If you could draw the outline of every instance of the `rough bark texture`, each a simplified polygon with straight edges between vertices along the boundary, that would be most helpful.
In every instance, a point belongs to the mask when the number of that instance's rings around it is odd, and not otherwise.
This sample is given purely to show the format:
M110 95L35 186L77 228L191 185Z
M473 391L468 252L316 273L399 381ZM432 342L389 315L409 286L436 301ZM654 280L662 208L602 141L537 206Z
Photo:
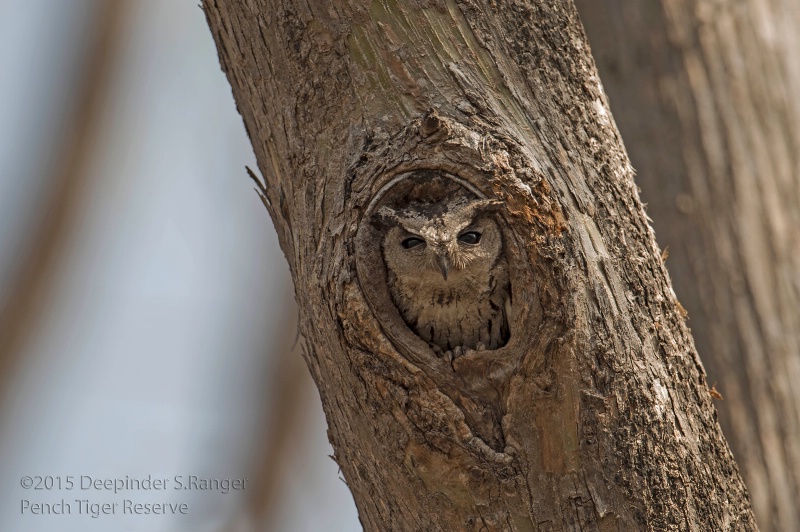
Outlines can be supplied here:
M718 426L703 372L638 197L632 171L614 125L572 2L515 1L319 2L268 0L203 0L209 23L265 180L264 197L292 271L309 367L319 388L337 461L352 491L366 531L493 530L755 530L746 490ZM501 214L510 270L513 305L510 342L501 349L464 356L452 364L438 356L406 327L389 298L372 214L419 170L436 170L478 195L507 202Z
M637 178L662 245L670 247L669 267L678 295L688 311L695 341L712 381L725 398L717 404L721 422L750 491L756 516L762 530L800 531L800 373L800 91L800 4L795 0L704 1L700 0L641 2L630 0L577 0L617 121L637 172Z

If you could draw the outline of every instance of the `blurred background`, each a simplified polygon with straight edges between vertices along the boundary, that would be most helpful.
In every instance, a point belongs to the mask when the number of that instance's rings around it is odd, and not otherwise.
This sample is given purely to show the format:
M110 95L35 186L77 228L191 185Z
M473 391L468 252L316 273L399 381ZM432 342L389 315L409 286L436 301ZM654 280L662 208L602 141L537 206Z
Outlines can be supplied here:
M296 312L288 269L267 214L243 166L257 167L200 7L188 0L0 0L0 253L0 530L17 531L328 531L360 529L352 498L332 459L319 398L295 345ZM197 476L216 479L249 478L244 491L130 491L119 494L101 491L23 489L19 480L25 475L104 478ZM189 515L108 515L95 518L78 514L77 498L94 502L187 503ZM22 515L21 500L38 503L70 502L72 515Z

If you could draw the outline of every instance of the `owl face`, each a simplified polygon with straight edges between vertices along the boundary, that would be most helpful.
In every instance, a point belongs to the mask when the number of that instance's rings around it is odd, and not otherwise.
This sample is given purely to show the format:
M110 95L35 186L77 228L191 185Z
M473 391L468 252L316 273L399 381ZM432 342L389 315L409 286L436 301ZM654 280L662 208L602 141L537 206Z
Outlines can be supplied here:
M384 240L384 254L389 268L397 274L412 275L435 282L447 284L464 280L470 272L489 271L501 251L502 237L497 223L490 215L500 202L487 200L471 200L463 198L449 202L433 204L412 204L401 210L394 210L384 206L379 214L391 223L392 227L388 231Z

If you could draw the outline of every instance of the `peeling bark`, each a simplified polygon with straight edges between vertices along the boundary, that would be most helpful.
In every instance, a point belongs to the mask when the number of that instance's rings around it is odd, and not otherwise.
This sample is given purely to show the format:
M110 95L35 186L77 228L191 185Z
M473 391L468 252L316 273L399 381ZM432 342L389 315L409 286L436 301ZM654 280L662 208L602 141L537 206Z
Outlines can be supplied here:
M613 121L573 5L569 1L541 2L441 1L314 4L276 0L204 0L204 9L265 181L263 195L294 277L307 363L321 394L336 459L351 489L365 530L623 530L755 530L746 491L718 426L705 378L638 197L631 169ZM511 339L500 349L467 355L450 364L408 329L387 294L385 270L376 242L375 210L419 173L434 171L479 196L499 200L512 288Z
M638 173L637 177L661 242L670 248L669 265L677 292L688 311L698 350L724 400L717 403L721 423L750 491L761 530L780 531L800 530L800 386L800 228L800 54L800 4L794 0L758 0L713 2L705 0L654 2L577 0L577 4L591 40L602 78L614 108L614 113Z

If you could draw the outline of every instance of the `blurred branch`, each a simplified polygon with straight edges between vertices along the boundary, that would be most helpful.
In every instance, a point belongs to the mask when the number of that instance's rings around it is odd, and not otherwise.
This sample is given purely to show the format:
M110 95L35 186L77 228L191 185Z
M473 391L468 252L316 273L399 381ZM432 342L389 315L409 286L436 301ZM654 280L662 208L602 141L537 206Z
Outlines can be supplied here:
M60 144L52 149L56 154L53 174L49 180L46 197L42 202L37 226L30 231L31 235L25 256L20 260L17 277L12 281L9 296L0 309L0 392L5 390L26 342L31 338L39 325L54 288L54 281L63 261L64 253L74 226L79 206L89 183L87 177L101 129L113 71L122 40L122 28L131 2L127 0L96 0L93 5L95 23L92 28L82 63L75 67L80 72L76 76L77 89L71 105L65 112L69 117L62 133Z
M311 379L302 356L302 341L297 342L297 314L293 312L284 314L288 318L281 329L283 336L279 341L271 344L279 346L273 356L277 359L270 367L271 374L263 379L264 384L261 402L265 407L260 431L256 436L249 477L250 481L244 509L225 526L225 532L238 532L273 529L281 500L281 487L290 473L289 466L292 455L296 450L296 442L302 439L301 433L308 422L310 407L308 400L311 395ZM273 335L266 335L262 351L268 354L273 348L269 343ZM283 308L294 307L291 292L287 291Z
M289 472L289 459L299 439L299 434L308 420L308 413L311 409L307 401L310 396L311 382L307 367L301 355L302 341L296 341L297 320L296 312L287 313L291 321L283 328L285 337L280 343L283 348L279 351L271 384L266 389L268 397L263 398L270 408L267 414L270 421L266 424L260 438L261 444L257 446L254 468L255 474L253 489L248 491L247 512L258 530L268 530L275 517L281 493L279 487L283 485ZM286 297L285 307L294 306L290 291Z

